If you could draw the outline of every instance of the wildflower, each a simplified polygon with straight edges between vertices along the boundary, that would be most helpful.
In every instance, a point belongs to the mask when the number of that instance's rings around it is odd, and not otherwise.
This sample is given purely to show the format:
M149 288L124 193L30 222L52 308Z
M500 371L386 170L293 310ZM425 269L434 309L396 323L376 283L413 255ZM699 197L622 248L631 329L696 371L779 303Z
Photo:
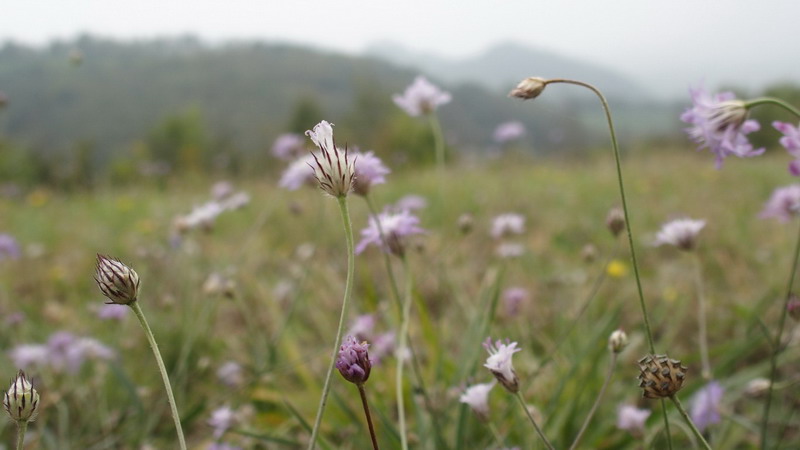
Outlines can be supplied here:
M307 184L311 184L315 181L313 166L315 160L313 154L309 153L294 160L284 171L279 181L279 186L291 191L296 190Z
M348 381L355 384L362 384L368 380L372 365L369 357L368 350L369 345L365 342L360 343L352 336L347 336L341 346L335 365L343 377Z
M781 221L786 222L790 220L794 216L800 213L800 184L793 184L788 186L777 188L773 193L760 214L760 218L766 218L773 217Z
M640 373L638 377L640 381L639 385L643 390L643 396L650 399L661 398L672 396L680 390L684 381L687 368L683 366L679 360L671 359L665 355L648 355L638 361L640 368Z
M493 134L494 141L499 144L505 144L519 139L525 135L526 131L525 127L520 121L511 121L500 124L496 127Z
M4 406L11 419L18 423L22 423L35 420L38 413L39 403L40 398L38 393L27 379L23 371L21 369L15 378L11 380L11 385L4 396Z
M471 232L474 225L474 217L468 213L464 213L459 216L457 220L457 226L460 232L464 234L467 234Z
M508 95L510 97L516 97L524 100L537 98L542 93L549 81L539 77L528 77L520 82Z
M503 290L502 297L506 316L511 317L516 316L519 312L522 304L527 302L530 298L530 294L528 290L522 287L511 287Z
M234 186L230 182L226 181L218 181L212 185L211 190L211 194L213 199L217 201L223 200L231 196L234 192Z
M720 405L724 391L724 388L716 381L711 381L693 396L690 414L693 421L700 431L704 430L710 425L721 422L720 411Z
M128 315L129 309L121 307L119 305L111 303L113 304L104 304L99 307L96 312L98 318L105 320L122 320Z
M79 337L68 332L62 331L52 334L49 338L46 346L47 350L47 363L54 371L61 371L65 370L69 373L76 374L88 359L97 359L108 360L112 359L116 356L114 351L95 339L87 337Z
M412 84L408 86L402 95L394 95L393 98L394 103L408 114L413 117L430 114L440 106L451 102L451 95L431 83L424 76L417 76Z
M283 160L291 160L300 156L305 151L305 141L302 135L294 133L285 133L278 136L274 142L271 151L276 158Z
M491 338L487 338L483 345L489 354L484 367L488 368L501 384L511 393L516 393L519 389L519 380L513 368L512 357L514 353L521 351L517 346L517 342L511 342L507 339L505 344L499 340L492 344Z
M525 251L525 247L523 245L516 243L511 243L505 242L497 246L496 251L497 256L503 259L508 259L517 258L523 255Z
M216 440L220 439L229 429L235 425L236 421L236 414L234 410L227 406L223 406L213 411L207 422L214 430L213 435Z
M0 233L0 261L6 260L8 259L12 260L16 260L20 258L21 254L20 246L17 242L10 234Z
M628 272L628 266L623 262L617 259L614 259L609 262L607 266L606 271L608 275L614 278L620 278L625 276Z
M355 253L360 254L368 245L373 244L382 248L384 252L389 252L398 256L403 256L405 253L406 239L408 236L426 232L419 226L419 219L406 210L398 213L393 213L385 212L378 214L377 218L373 216L370 217L368 226L361 231L362 239L356 247ZM381 236L381 229L386 240L382 243ZM380 223L380 231L378 226Z
M242 448L231 444L218 442L215 442L208 446L206 450L242 450Z
M636 436L643 436L645 429L645 423L647 419L651 414L651 411L646 409L640 409L631 405L620 405L617 409L617 421L616 426L621 430L629 431L632 434Z
M609 212L606 219L606 223L607 227L614 237L617 237L625 228L625 218L624 211L619 208L612 208Z
M756 398L762 396L768 392L771 383L769 379L761 377L750 380L745 387L744 391L745 395Z
M335 147L332 124L323 120L311 130L306 131L306 134L319 149L320 153L312 153L314 160L314 175L322 190L333 197L344 197L349 193L353 186L355 175L354 160L348 157L347 148L343 151Z
M395 333L391 331L375 336L371 345L372 351L370 358L373 365L379 365L381 361L385 356L393 353L395 345Z
M681 219L677 219L664 224L656 236L655 245L662 245L666 244L673 245L683 250L691 250L695 248L697 236L707 223L703 220Z
M493 238L498 239L514 234L522 234L525 230L525 219L522 215L514 213L506 213L496 216L493 220L490 234Z
M216 372L217 378L225 385L229 387L236 387L242 384L243 380L242 367L236 361L227 361L218 368Z
M787 150L789 154L795 158L789 165L789 172L795 176L800 176L800 127L795 127L788 123L778 121L774 121L773 126L784 135L779 141L782 146Z
M699 149L707 148L716 155L716 167L720 168L725 157L732 155L740 157L751 157L760 155L764 152L764 148L754 149L747 139L746 134L759 130L760 126L756 120L747 120L747 109L743 101L735 100L735 95L730 92L725 92L712 96L704 88L690 89L693 103L693 107L685 111L681 116L681 120L694 126L687 129L687 133L692 140L700 145Z
M14 366L24 369L28 369L34 367L43 367L48 364L49 356L49 350L46 345L38 344L20 344L9 351L9 356Z
M347 333L345 334L354 336L358 341L366 341L371 335L375 325L376 319L373 314L364 314L356 317Z
M481 421L486 422L489 420L489 412L488 395L496 383L495 379L489 383L478 384L471 386L465 390L463 394L460 396L459 401L468 405Z
M596 246L590 243L586 243L581 250L581 257L586 263L590 263L594 261L597 257L598 251Z
M236 284L234 280L227 276L217 272L212 272L205 281L202 286L203 293L210 296L215 296L219 295L231 298L235 295L236 289Z
M417 195L411 194L403 197L396 201L394 205L390 208L397 212L405 210L412 211L423 209L427 207L427 201L424 197Z
M135 271L118 260L103 255L97 254L97 260L95 280L102 293L113 303L128 305L136 301L139 287L139 279L138 275Z
M619 329L611 333L608 342L609 349L614 353L620 353L628 344L628 336L623 330Z
M385 176L391 172L383 163L371 150L365 153L357 153L353 156L355 172L355 183L352 190L359 195L366 196L370 191L372 186L385 183Z

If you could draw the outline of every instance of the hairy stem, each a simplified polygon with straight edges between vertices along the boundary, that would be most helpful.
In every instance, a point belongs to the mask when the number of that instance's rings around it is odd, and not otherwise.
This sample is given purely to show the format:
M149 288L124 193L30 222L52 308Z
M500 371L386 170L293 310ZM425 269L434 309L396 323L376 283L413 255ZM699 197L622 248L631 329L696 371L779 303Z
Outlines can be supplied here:
M576 449L580 441L588 427L602 399L613 376L616 367L618 354L612 351L611 360L608 372L600 391L583 424L570 447L570 450Z
M179 444L181 450L187 449L178 411L169 377L156 341L147 321L139 305L139 301L134 301L129 305L134 312L140 323L144 331L154 355L167 393L169 405L178 436Z
M684 420L690 428L692 432L705 449L710 450L712 449L701 433L697 428L684 408L679 400L674 394L669 397L671 399L680 413Z
M335 362L342 338L343 327L350 296L352 291L354 272L354 247L352 227L346 196L341 196L337 198L345 232L348 262L347 269L347 275L345 289L336 337L334 343L331 359L330 359L320 401L317 412L311 438L307 449L311 450L315 448L323 413L325 409L330 388L330 383Z
M799 118L800 118L800 110L791 105L784 101L779 99L769 97L765 97L752 100L745 102L745 107L748 109L755 108L753 107L769 104L778 106L789 112Z
M357 385L368 425L370 435L373 448L373 450L379 450L379 448L375 431L368 404L365 388L363 383L358 383Z
M24 450L24 440L28 424L28 421L19 421L17 424L17 443L16 450Z

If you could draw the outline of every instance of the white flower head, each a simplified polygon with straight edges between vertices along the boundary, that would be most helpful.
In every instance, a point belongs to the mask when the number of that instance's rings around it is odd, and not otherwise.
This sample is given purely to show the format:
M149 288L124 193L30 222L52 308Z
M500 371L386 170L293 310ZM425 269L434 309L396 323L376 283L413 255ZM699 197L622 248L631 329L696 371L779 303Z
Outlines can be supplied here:
M495 217L492 222L491 235L495 239L499 239L514 234L518 235L524 233L525 229L525 217L519 214L513 213L504 213L506 214L501 214Z
M706 220L695 220L686 218L684 219L677 219L664 224L656 236L655 245L665 245L663 244L673 245L683 250L691 250L695 248L697 236L706 224Z
M312 153L314 164L310 164L314 170L314 174L322 191L334 197L343 197L348 195L352 188L355 180L355 169L354 158L348 158L347 148L343 150L336 148L333 136L332 124L323 120L311 130L306 131L306 135L319 147L320 153Z
M484 367L488 368L497 379L509 392L516 393L519 389L518 378L513 368L512 357L514 353L521 351L517 346L517 342L510 342L507 338L504 344L500 339L492 344L491 338L487 338L483 345L490 355L487 359Z
M480 420L486 422L489 418L489 412L488 395L496 383L495 379L489 383L485 383L473 385L465 390L460 397L459 401L468 405L473 410Z

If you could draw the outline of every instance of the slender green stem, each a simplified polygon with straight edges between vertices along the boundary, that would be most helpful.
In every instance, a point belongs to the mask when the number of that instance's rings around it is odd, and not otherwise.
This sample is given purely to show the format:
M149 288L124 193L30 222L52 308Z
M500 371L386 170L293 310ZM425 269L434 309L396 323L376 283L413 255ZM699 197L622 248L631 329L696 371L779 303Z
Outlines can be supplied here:
M490 421L488 421L487 426L492 434L498 445L498 449L506 448L505 442L502 436L496 426Z
M547 448L551 450L554 450L554 448L542 431L536 422L526 404L520 392L516 391L516 396L522 408L526 414L533 426L535 430Z
M437 116L433 111L428 116L434 139L437 166L439 190L439 199L444 205L444 184L445 162L445 149L442 128Z
M572 450L576 448L588 427L602 399L613 376L616 367L618 354L612 351L610 364L608 372L600 391L582 426L569 449Z
M384 264L388 275L393 296L398 312L399 314L402 310L402 302L394 273L390 259L390 254L385 251L381 251L384 260ZM382 243L386 243L387 241L376 209L369 195L365 195L364 198L371 216L372 216L375 221L379 234Z
M403 371L406 354L409 320L412 295L412 279L409 267L407 255L402 256L406 279L405 296L403 307L401 327L399 337L399 344L397 350L396 389L396 397L399 422L399 431L401 439L401 448L404 450L408 449L407 435L404 406L403 383Z
M800 228L798 228L798 234L794 250L793 260L787 284L786 293L782 307L781 317L779 322L778 331L773 346L770 362L770 382L764 407L761 426L761 448L767 449L767 431L773 392L777 374L777 358L782 349L781 343L786 320L788 303L792 295L792 291L800 257Z
M748 110L758 106L769 104L778 106L789 112L799 118L800 118L800 110L780 99L773 98L767 97L752 100L745 102L745 106Z
M565 83L580 86L590 90L599 98L607 120L613 151L622 206L625 218L626 229L639 299L640 307L642 312L648 344L651 353L655 355L655 348L641 282L636 254L633 237L632 224L631 226L632 219L629 214L624 186L620 157L620 153L609 105L605 97L597 88L590 84L575 80L565 79L552 79L547 81L547 84L554 83ZM672 450L672 444L665 402L662 399L662 409L668 441L668 447Z
M167 394L172 416L176 429L179 441L179 445L182 450L187 449L178 411L169 377L156 341L154 336L140 307L138 301L135 301L129 305L134 312L140 323L144 331L155 357Z
M309 450L315 449L315 447L330 388L330 383L335 362L342 339L343 327L348 305L352 290L354 274L354 245L352 227L346 196L342 196L337 198L345 232L348 262L346 282L337 332L321 396L312 433L308 447Z
M684 408L679 400L674 394L669 397L671 399L680 413L684 420L690 428L692 432L705 449L710 450L712 449L701 433L697 428Z
M692 254L694 264L695 280L698 302L699 342L702 366L702 377L706 380L711 380L713 376L711 368L708 348L707 327L706 311L707 307L705 298L702 267L699 255L697 254L695 249Z
M670 425L666 403L666 402L662 397L661 401L662 413L663 417L665 434L667 439L668 447L669 450L672 450L673 446L672 445L672 441Z
M18 427L17 439L17 443L16 450L24 450L24 440L28 424L28 421L21 421L17 423Z
M356 384L357 385L368 425L370 435L372 444L374 450L379 450L379 448L375 431L368 404L365 388L363 383Z

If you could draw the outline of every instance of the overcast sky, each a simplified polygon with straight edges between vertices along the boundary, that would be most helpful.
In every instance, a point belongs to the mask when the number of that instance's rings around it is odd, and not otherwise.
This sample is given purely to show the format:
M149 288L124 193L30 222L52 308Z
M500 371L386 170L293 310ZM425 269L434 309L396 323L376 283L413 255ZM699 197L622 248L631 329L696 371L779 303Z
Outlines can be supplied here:
M604 65L632 76L652 88L678 92L702 79L712 85L727 83L755 87L774 80L791 79L800 82L800 0L755 1L751 0L676 0L666 1L626 0L522 1L512 0L449 0L355 1L263 0L259 1L161 0L112 1L106 0L30 0L13 2L0 12L0 39L40 44L54 38L68 38L84 31L108 37L133 38L194 34L215 42L233 39L253 39L291 41L357 53L375 41L395 41L415 50L439 53L455 57L473 55L499 42L513 41Z

